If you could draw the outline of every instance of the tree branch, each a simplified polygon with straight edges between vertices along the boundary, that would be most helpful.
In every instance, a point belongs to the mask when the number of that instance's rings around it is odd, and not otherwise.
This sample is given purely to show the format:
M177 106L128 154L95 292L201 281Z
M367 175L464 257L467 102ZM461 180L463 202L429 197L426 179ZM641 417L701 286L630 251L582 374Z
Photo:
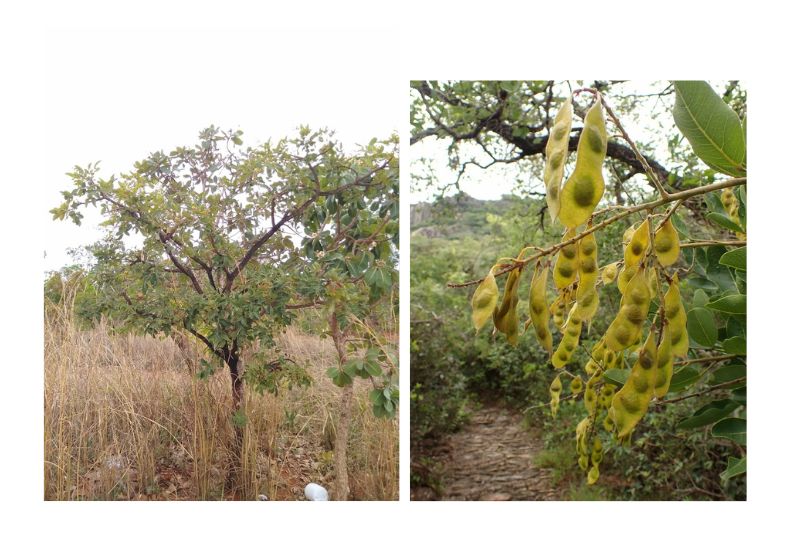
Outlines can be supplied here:
M644 210L652 210L663 205L713 191L739 185L746 183L746 178L736 178L674 193L650 202L626 208L620 213L588 228L571 239L558 243L546 249L542 249L539 253L507 266L494 273L495 276L500 276L541 257L553 254L565 246L576 242L588 235L618 220ZM460 284L447 283L447 287L454 288L476 285L482 282L483 278Z

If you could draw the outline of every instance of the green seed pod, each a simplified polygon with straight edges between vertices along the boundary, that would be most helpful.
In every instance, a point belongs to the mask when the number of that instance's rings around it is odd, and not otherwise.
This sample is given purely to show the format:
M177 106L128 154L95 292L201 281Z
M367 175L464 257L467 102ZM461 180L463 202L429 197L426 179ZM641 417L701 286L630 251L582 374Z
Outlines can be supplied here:
M594 415L597 407L597 395L593 388L587 388L584 394L584 406L588 414Z
M546 187L546 200L552 221L556 220L560 207L559 195L564 172L564 167L566 162L573 111L571 97L568 97L557 112L554 122L545 150L546 163L543 179Z
M670 280L669 288L664 296L665 308L665 315L668 321L668 329L671 339L672 352L674 357L685 358L688 352L689 339L686 325L687 323L687 316L683 307L679 290L677 273Z
M601 390L598 402L601 407L607 409L611 406L613 396L616 390L615 386L609 384L605 384Z
M512 346L516 346L518 339L518 332L519 324L517 313L518 296L517 291L519 283L520 269L515 269L509 272L504 290L503 299L499 307L495 308L493 315L494 324L497 330L505 334L508 341Z
M580 328L581 324L580 320L577 324L577 332L574 328L575 324L570 322L557 348L553 354L551 360L552 365L557 369L561 368L569 362L574 352L578 345L580 334Z
M549 389L551 398L550 405L552 417L555 418L557 415L560 399L560 394L562 390L562 385L559 374L552 382Z
M619 292L623 294L630 280L636 273L636 268L632 268L628 269L623 267L618 276L617 281Z
M611 411L610 411L608 412L607 412L606 416L603 420L603 425L604 429L608 432L613 432L614 430L614 424L613 419L611 415Z
M655 232L654 241L654 249L659 263L663 266L668 266L673 264L678 260L680 253L680 243L679 236L670 219L669 219Z
M472 321L477 333L480 330L492 315L498 300L498 287L493 272L492 267L487 275L477 288L472 299Z
M649 219L647 219L634 231L630 241L625 248L624 257L624 263L626 268L632 268L638 266L644 257L650 244L650 230Z
M558 297L554 300L549 309L553 319L554 324L559 328L563 327L566 321L565 312L566 307L565 302L566 297L563 291L559 293Z
M587 484L592 485L598 481L599 477L599 468L598 464L593 464L589 470L587 474Z
M553 277L556 288L563 289L573 284L578 274L578 245L574 243L561 247L554 265ZM576 234L574 229L568 229L562 239L562 243L574 238Z
M537 263L531 282L529 297L529 309L530 317L529 322L525 324L534 326L534 333L539 343L549 355L553 353L553 342L552 335L549 329L550 312L547 303L547 281L549 270L546 266L544 267Z
M599 298L595 285L599 274L597 266L597 247L594 234L589 234L579 241L578 248L578 278L579 280L576 292L576 304L570 314L583 321L589 321L594 315L599 305Z
M616 352L623 350L632 345L638 340L643 323L647 316L651 295L648 285L646 269L641 265L626 287L622 297L620 310L604 335L608 348Z
M665 396L669 388L673 372L673 361L674 357L668 323L663 326L662 338L657 351L657 372L654 387L654 393L657 399Z
M578 465L583 471L587 470L589 465L589 459L588 455L584 454L580 454L579 457Z
M618 272L618 266L616 262L604 266L601 270L601 276L603 284L607 285L611 283L616 279Z
M576 452L580 455L588 455L588 448L586 442L586 435L588 431L590 424L590 420L587 416L577 424L576 429Z
M657 372L657 350L655 344L654 328L651 328L649 335L639 352L637 362L633 367L627 381L615 396L612 401L613 416L618 438L623 438L629 434L646 412L650 400L653 396Z
M583 381L577 376L572 379L570 383L570 390L573 395L579 394L583 389Z
M575 169L565 184L560 196L561 202L559 218L566 228L574 228L586 222L601 199L605 188L602 173L602 165L606 154L607 138L602 104L599 98L587 113L584 122L584 127L579 139Z

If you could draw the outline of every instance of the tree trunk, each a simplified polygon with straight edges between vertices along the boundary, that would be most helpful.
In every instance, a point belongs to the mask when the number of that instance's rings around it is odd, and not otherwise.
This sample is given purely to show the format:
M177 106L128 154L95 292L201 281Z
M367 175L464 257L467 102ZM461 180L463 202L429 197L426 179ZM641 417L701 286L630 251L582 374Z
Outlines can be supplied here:
M347 468L347 446L351 416L351 407L353 395L353 384L351 383L342 387L342 392L340 400L340 410L338 416L338 423L336 426L336 433L334 449L334 466L336 482L335 491L335 496L336 500L348 500L350 491Z
M353 393L353 382L342 387L334 447L334 455L335 489L334 496L336 500L348 500L350 491L347 468L347 451L348 439L351 416L351 408ZM340 366L344 365L347 360L344 336L339 328L336 316L336 310L331 315L330 319L331 333L337 353Z
M236 498L241 498L241 488L242 452L244 433L244 427L236 423L234 417L234 438L232 446L232 455L229 461L228 472L225 485L227 490L233 492ZM232 395L232 416L235 416L242 408L244 393L244 385L243 378L241 374L241 363L237 354L228 351L225 360L228 365L231 379Z

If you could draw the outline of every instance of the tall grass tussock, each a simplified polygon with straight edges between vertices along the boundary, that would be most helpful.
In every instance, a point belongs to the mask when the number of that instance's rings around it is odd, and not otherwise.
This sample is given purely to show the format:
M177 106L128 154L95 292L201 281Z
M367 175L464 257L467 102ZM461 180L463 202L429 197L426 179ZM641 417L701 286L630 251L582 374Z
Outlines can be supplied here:
M224 369L203 380L197 377L200 357L214 363L197 345L179 347L172 339L116 333L104 320L90 329L79 328L70 303L47 303L45 311L44 382L44 499L49 500L220 500L233 498L225 488L226 473L233 455L230 378ZM281 392L276 396L246 392L246 418L238 493L254 500L260 493L272 500L302 500L304 487L309 481L332 486L335 424L340 391L324 373L334 363L334 343L291 327L278 340L279 347L296 362L303 364L313 379L312 387ZM398 496L398 422L374 417L367 397L369 383L357 380L349 444L348 468L352 498L363 500L396 500Z

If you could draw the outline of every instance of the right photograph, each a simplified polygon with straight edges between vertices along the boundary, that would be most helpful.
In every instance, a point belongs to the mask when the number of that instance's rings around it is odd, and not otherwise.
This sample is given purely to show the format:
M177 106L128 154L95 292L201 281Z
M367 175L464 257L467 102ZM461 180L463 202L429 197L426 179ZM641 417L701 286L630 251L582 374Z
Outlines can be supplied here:
M411 500L746 500L746 379L747 83L740 81L507 80L503 81L412 81L410 87L411 235L410 246L411 420Z

